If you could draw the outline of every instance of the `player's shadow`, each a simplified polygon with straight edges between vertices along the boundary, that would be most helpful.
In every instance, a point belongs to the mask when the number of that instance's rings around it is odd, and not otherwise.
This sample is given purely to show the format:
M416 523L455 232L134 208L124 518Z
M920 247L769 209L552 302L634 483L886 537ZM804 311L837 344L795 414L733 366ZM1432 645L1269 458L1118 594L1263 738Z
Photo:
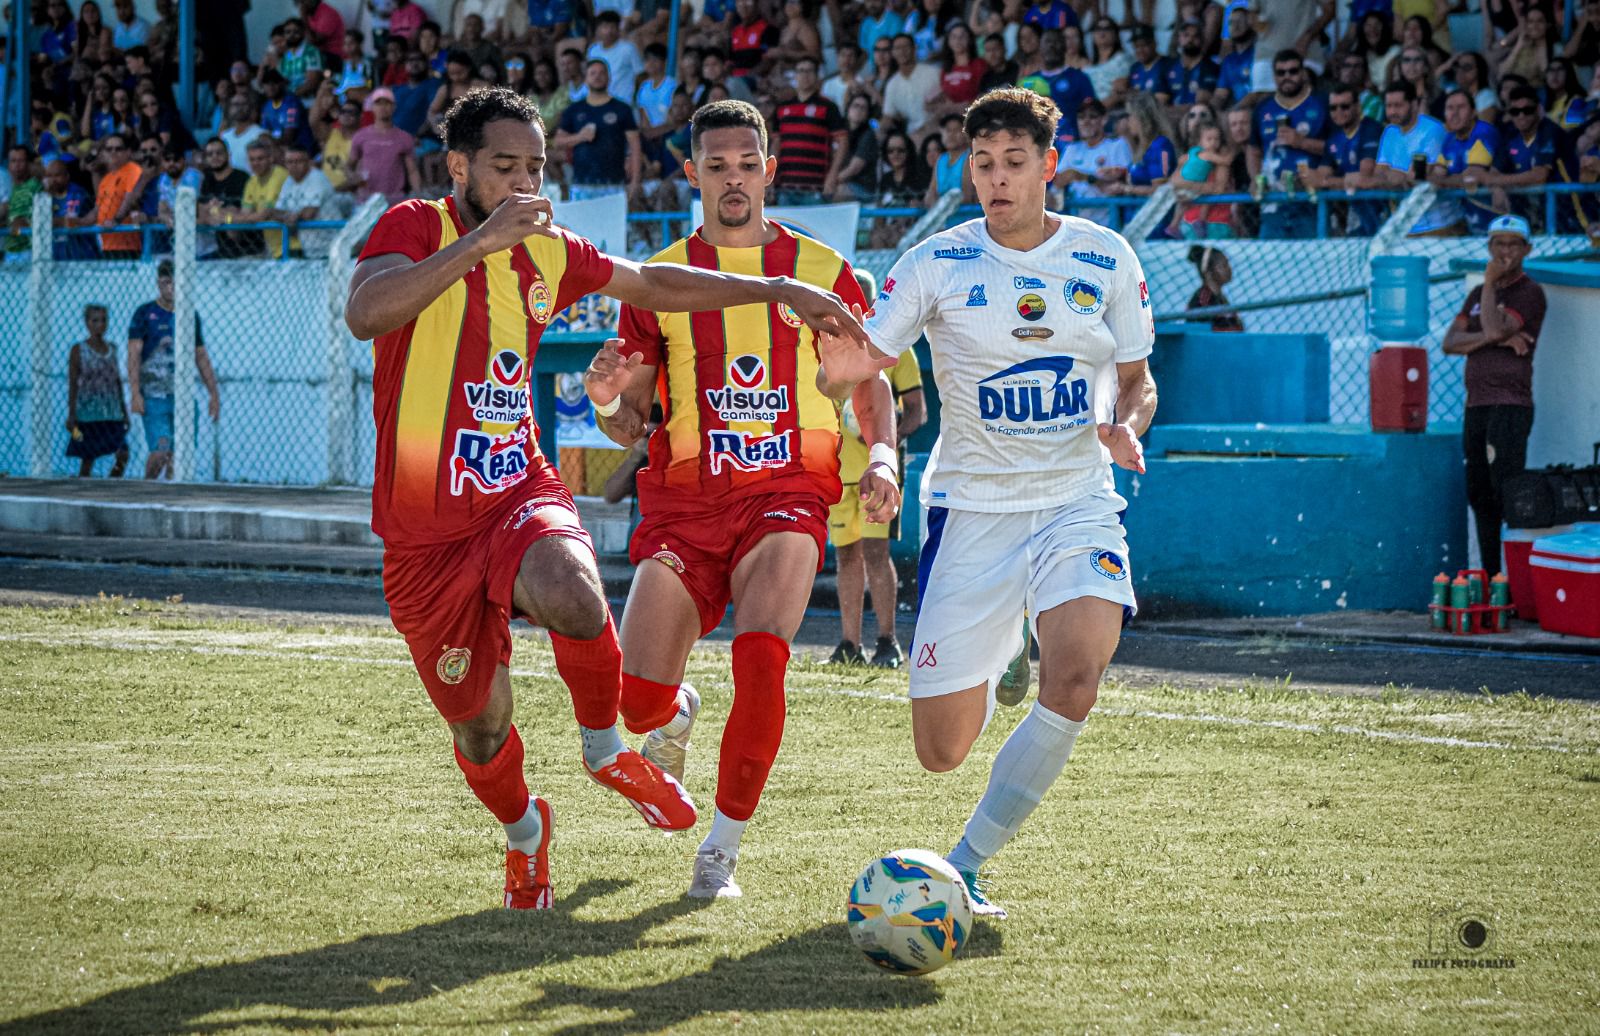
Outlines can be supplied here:
M214 1012L245 1012L252 1026L324 1030L346 1027L337 1012L425 1000L494 976L584 957L603 957L635 946L655 928L702 905L684 898L666 901L629 918L579 919L572 914L592 901L625 888L630 882L594 879L559 897L554 909L534 915L497 909L465 915L399 932L369 936L308 950L198 968L150 984L117 990L77 1006L39 1013L0 1024L0 1035L48 1032L206 1032L235 1028L239 1022L201 1021ZM692 946L699 937L661 943L667 946Z
M535 1019L578 1007L611 1013L627 1012L626 1017L571 1025L551 1030L561 1036L595 1036L670 1030L698 1017L735 1014L742 1016L765 1012L850 1010L901 1011L927 1006L941 999L940 987L927 977L897 976L876 969L853 950L844 922L838 922L800 933L741 957L720 957L690 974L642 987L598 988L568 984L549 985L525 1005L527 1015ZM961 953L962 957L994 956L1003 950L1003 936L991 925L978 925ZM899 1027L893 1019L879 1019L874 1028L891 1032Z
M630 884L619 880L591 880L558 898L555 909L534 915L496 909L453 918L401 932L373 935L313 949L199 968L144 985L117 990L76 1006L46 1011L0 1023L0 1036L54 1032L208 1033L237 1028L240 1014L254 1027L323 1031L365 1026L340 1014L352 1010L417 1003L493 977L583 958L603 958L635 947L657 927L708 904L676 897L625 919L579 919L573 912ZM853 1008L877 1010L909 1009L938 1001L940 994L934 983L879 973L854 953L842 922L798 934L742 957L721 957L683 977L636 989L548 986L528 1004L498 1011L498 1022L537 1018L567 1006L630 1012L626 1019L576 1027L570 1032L641 1031L670 1026L707 1013ZM1000 935L990 926L977 926L962 956L985 956L1000 952ZM651 943L697 955L700 936ZM207 1019L222 1012L231 1020Z

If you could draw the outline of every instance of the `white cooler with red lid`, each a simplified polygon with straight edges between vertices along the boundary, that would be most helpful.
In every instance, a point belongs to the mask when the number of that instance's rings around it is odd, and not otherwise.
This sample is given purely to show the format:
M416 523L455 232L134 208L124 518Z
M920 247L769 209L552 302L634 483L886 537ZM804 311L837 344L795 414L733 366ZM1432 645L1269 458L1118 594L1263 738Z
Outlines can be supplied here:
M1539 624L1547 631L1600 638L1600 533L1585 530L1544 537L1535 541L1529 559L1537 604Z

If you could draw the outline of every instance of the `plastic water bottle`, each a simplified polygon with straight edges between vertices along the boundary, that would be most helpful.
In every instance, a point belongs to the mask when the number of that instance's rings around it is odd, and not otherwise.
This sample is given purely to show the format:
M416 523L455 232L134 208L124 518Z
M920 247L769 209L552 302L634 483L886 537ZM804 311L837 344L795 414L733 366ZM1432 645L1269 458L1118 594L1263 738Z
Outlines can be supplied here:
M1509 612L1504 606L1510 605L1509 586L1505 573L1497 573L1490 581L1490 603L1496 606L1502 606L1495 614L1495 629L1500 632L1509 629Z
M1464 577L1458 576L1451 582L1450 595L1450 604L1453 609L1451 629L1452 633L1463 634L1470 631L1470 612L1466 610L1470 603L1470 590L1468 580Z
M1431 624L1434 629L1442 630L1448 628L1448 617L1443 608L1450 604L1450 597L1451 581L1447 574L1441 572L1434 578L1432 586L1432 603L1435 607L1431 611Z

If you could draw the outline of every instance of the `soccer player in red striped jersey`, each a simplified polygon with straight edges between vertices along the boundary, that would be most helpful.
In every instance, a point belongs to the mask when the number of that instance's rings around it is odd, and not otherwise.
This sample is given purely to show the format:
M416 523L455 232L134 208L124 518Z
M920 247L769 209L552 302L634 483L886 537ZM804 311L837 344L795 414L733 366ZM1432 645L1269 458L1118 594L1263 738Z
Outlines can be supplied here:
M505 89L469 92L447 114L444 125L453 194L440 201L407 200L386 212L373 231L352 278L344 315L355 337L375 340L374 415L378 430L372 528L384 541L384 590L395 626L406 638L425 688L453 734L456 760L473 792L506 828L506 907L543 909L552 905L548 855L553 817L546 801L530 796L523 771L523 745L512 720L509 620L518 616L549 630L558 673L569 688L581 733L583 766L593 779L623 795L652 826L681 830L697 819L693 804L678 782L623 745L616 730L622 661L590 541L553 466L539 451L530 408L530 373L543 329L556 313L591 291L660 311L773 301L785 303L809 323L864 341L857 319L830 292L786 278L758 278L665 265L646 267L602 254L591 243L551 225L551 204L539 195L545 163L545 129L532 103Z
M829 506L839 500L840 419L833 401L849 394L873 455L859 486L869 520L886 523L899 510L892 393L879 372L893 363L846 339L810 331L782 304L741 305L684 316L635 303L624 307L618 338L608 342L586 373L586 386L608 435L627 446L643 437L653 398L661 397L664 418L649 440L649 465L637 475L641 521L629 548L637 568L623 620L623 720L632 732L646 734L643 755L680 779L699 695L681 680L694 641L719 625L731 599L734 608L733 703L722 738L714 821L695 858L688 895L697 899L739 896L733 873L743 830L758 802L781 741L785 715L784 674L822 556ZM745 101L708 104L695 113L686 177L702 193L706 224L650 260L755 274L790 276L832 291L859 309L866 306L849 264L833 249L763 218L762 197L775 172L762 115Z

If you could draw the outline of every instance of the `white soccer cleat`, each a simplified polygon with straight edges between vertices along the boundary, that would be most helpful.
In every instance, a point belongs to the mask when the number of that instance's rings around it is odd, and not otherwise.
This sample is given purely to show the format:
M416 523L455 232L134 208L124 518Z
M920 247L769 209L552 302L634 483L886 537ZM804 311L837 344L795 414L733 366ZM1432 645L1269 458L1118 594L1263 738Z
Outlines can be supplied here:
M640 749L640 754L682 784L691 729L700 707L700 697L692 685L685 683L681 686L682 697L676 718L687 717L687 723L679 734L667 737L659 728L648 733Z
M736 898L742 896L742 890L732 877L737 863L737 856L719 848L701 849L696 853L691 882L686 896L699 899Z
M977 873L972 871L958 871L967 887L973 915L993 918L997 920L1004 919L1008 916L1006 909L987 898L985 886L987 883L981 881Z

